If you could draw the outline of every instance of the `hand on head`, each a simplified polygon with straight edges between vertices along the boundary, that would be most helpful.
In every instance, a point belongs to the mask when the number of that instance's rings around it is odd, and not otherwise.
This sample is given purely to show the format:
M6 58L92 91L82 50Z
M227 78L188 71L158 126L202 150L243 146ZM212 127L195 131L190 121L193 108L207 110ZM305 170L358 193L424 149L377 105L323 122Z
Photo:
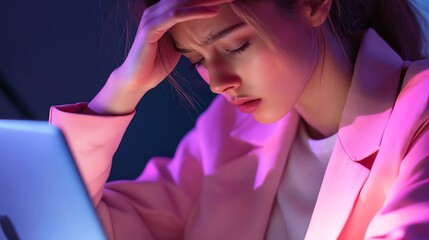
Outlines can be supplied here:
M133 111L144 94L149 90L157 86L174 68L179 61L180 55L175 49L171 37L167 33L170 28L179 23L191 20L207 18L213 17L217 15L219 9L217 5L234 1L232 0L162 0L157 3L147 8L144 12L142 17L132 46L123 64L114 71L113 71L104 87L88 105L89 109L96 113L101 114L117 115L129 113Z
M126 59L123 65L116 70L118 76L125 81L129 81L133 85L147 90L152 88L159 84L175 67L181 55L174 49L171 37L167 33L170 28L179 23L191 20L214 17L218 12L218 5L224 3L232 2L234 0L183 0L177 1L163 0L145 10L142 17L134 42Z

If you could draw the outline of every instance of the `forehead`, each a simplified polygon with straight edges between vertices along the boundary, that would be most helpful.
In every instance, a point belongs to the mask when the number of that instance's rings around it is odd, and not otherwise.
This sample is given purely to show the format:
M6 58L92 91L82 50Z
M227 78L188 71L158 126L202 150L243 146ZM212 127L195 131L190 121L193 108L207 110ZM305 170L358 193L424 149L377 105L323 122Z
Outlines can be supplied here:
M179 23L172 27L170 31L173 37L178 45L199 44L208 36L214 33L222 30L235 24L242 22L242 20L236 15L232 9L229 4L220 4L219 14L214 17L205 19L197 19Z

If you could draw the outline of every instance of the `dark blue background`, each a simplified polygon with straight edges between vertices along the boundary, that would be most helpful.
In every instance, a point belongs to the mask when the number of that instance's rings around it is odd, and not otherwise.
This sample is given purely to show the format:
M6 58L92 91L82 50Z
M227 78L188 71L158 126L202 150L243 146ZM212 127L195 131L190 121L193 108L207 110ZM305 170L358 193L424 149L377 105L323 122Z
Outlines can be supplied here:
M0 76L1 80L0 101L0 118L47 120L50 106L91 100L103 85L109 75L123 60L125 45L121 38L125 20L121 16L115 17L108 10L109 1L67 0L10 1L0 0ZM207 106L213 97L208 88L194 71L190 72L186 61L181 61L178 69L196 94L200 105L196 110L181 101L173 87L166 81L146 95L138 106L137 114L129 127L115 156L110 180L119 179L132 179L139 175L149 158L153 156L172 156L175 148L184 134L192 128L198 116ZM133 30L131 36L135 35Z

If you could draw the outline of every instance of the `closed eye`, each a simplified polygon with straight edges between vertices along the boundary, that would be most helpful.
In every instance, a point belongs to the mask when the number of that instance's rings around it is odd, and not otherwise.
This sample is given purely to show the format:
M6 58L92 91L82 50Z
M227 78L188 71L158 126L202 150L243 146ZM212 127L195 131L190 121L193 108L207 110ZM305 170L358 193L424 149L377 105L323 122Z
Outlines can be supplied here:
M236 56L244 52L250 47L251 43L248 41L247 41L240 47L236 49L231 50L227 50L228 53L233 56ZM191 70L198 67L202 65L204 61L204 58L203 58L199 60L199 61L191 63L190 70Z
M246 51L250 46L250 42L248 41L246 42L240 47L236 49L232 50L228 50L229 53L234 56L238 55Z

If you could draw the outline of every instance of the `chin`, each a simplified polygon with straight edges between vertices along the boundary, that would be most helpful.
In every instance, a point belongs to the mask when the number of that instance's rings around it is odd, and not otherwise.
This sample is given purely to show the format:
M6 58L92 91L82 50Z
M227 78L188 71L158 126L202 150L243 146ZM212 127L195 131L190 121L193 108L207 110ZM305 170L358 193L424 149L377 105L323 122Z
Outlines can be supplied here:
M255 113L254 115L253 113L253 118L257 121L262 124L271 124L276 122L282 119L287 113L286 114L262 113Z

